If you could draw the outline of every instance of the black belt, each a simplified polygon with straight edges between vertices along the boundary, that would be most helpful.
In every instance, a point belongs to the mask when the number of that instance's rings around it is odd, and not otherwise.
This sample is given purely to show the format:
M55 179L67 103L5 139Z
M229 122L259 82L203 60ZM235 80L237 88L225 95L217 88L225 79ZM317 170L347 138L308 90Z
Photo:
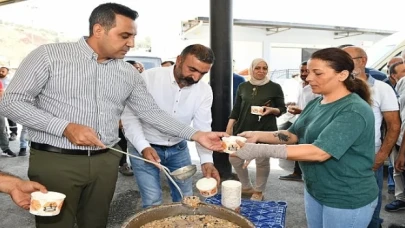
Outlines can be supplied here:
M173 146L168 146L153 144L149 144L153 147L167 148L171 147ZM177 144L176 143L176 145L177 145Z
M160 145L154 144L149 144L153 147L159 147L165 149L174 147L183 142L183 141L180 142L171 146Z
M56 153L72 155L84 155L91 156L100 154L105 153L110 150L107 148L108 149L94 150L87 150L71 149L67 149L55 147L51 145L38 143L34 142L31 142L31 147L34 149L39 150Z

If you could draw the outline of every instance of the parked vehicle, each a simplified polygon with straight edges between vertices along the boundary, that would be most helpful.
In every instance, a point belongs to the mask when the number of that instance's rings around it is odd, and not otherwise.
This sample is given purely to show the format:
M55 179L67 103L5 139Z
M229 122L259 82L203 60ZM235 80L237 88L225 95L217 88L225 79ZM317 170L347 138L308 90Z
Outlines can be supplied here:
M161 65L162 61L160 57L154 56L144 55L140 54L142 55L129 55L125 56L124 61L132 60L137 62L141 62L144 66L145 70L156 67L161 67Z
M386 67L387 63L392 57L400 55L403 50L405 50L405 31L401 31L384 38L377 42L366 50L368 56L368 60L367 67L373 68L382 72L387 73L387 69Z

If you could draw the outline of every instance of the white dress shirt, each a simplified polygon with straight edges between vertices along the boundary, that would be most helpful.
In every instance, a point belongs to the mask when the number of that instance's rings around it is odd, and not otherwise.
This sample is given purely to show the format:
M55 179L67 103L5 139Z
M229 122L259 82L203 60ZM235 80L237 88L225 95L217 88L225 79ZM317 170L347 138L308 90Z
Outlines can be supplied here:
M297 104L298 107L302 110L304 109L309 102L316 98L320 96L319 94L314 94L310 85L303 85L300 90L299 93Z
M3 84L3 88L6 89L9 84L11 80L10 76L8 75L5 77L0 79L1 80Z
M144 71L141 75L145 82L148 90L151 94L160 108L182 123L188 124L192 124L195 129L203 131L211 131L211 123L212 121L211 108L213 100L213 95L211 87L206 83L201 81L193 85L180 88L174 77L173 71L174 67L159 67ZM140 153L151 144L166 146L172 146L182 141L184 139L169 136L161 132L153 126L143 121L136 116L128 106L124 110L121 118L126 137L137 150ZM200 157L201 164L208 162L213 162L212 152L204 148L196 142L197 151Z
M320 96L319 94L314 94L310 85L305 85L304 82L301 82L298 91L297 105L301 110L305 110L304 109L309 102L316 98ZM296 114L291 120L290 118L290 122L293 123L298 119L299 115L300 114Z

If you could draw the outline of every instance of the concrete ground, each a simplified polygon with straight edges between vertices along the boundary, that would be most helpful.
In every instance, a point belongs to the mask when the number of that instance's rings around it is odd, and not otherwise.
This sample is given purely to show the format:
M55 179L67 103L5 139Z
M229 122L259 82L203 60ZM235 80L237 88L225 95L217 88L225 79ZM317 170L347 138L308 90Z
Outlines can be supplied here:
M277 176L289 174L293 168L293 162L283 160L271 159L271 171L265 196L266 200L285 201L288 203L286 219L286 227L291 228L301 228L306 227L306 222L303 201L303 182L298 182L280 181ZM117 228L130 216L141 210L141 203L138 189L133 177L128 177L119 175L115 193L111 207L108 228ZM0 193L0 228L28 228L35 227L34 218L30 213L14 205L9 196ZM27 177L28 156L14 158L0 157L0 170L8 172L26 179ZM382 227L387 227L391 223L404 223L404 211L387 213L382 209L381 216L385 221ZM384 184L383 206L394 199L393 195L387 194L386 184ZM164 199L166 203L170 203L170 197L168 187L165 180L163 187L164 193ZM19 141L10 142L11 149L14 151L19 151ZM193 160L198 164L198 156L193 148L191 151ZM254 164L249 165L251 176L254 177ZM194 177L195 181L203 176L199 170Z

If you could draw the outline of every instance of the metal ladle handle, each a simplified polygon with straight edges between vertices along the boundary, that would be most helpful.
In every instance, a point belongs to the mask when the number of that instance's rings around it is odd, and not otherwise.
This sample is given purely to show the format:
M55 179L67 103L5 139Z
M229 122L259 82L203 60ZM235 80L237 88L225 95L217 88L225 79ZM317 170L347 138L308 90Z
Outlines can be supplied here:
M166 166L162 165L159 163L148 160L138 156L133 155L129 153L116 149L112 147L107 147L110 149L120 153L125 154L131 157L133 157L137 159L142 160L146 162L150 163L162 168L162 169L164 173L176 188L180 194L181 198L183 199L184 197L182 192L180 188L177 184L173 179L170 174L170 171Z

